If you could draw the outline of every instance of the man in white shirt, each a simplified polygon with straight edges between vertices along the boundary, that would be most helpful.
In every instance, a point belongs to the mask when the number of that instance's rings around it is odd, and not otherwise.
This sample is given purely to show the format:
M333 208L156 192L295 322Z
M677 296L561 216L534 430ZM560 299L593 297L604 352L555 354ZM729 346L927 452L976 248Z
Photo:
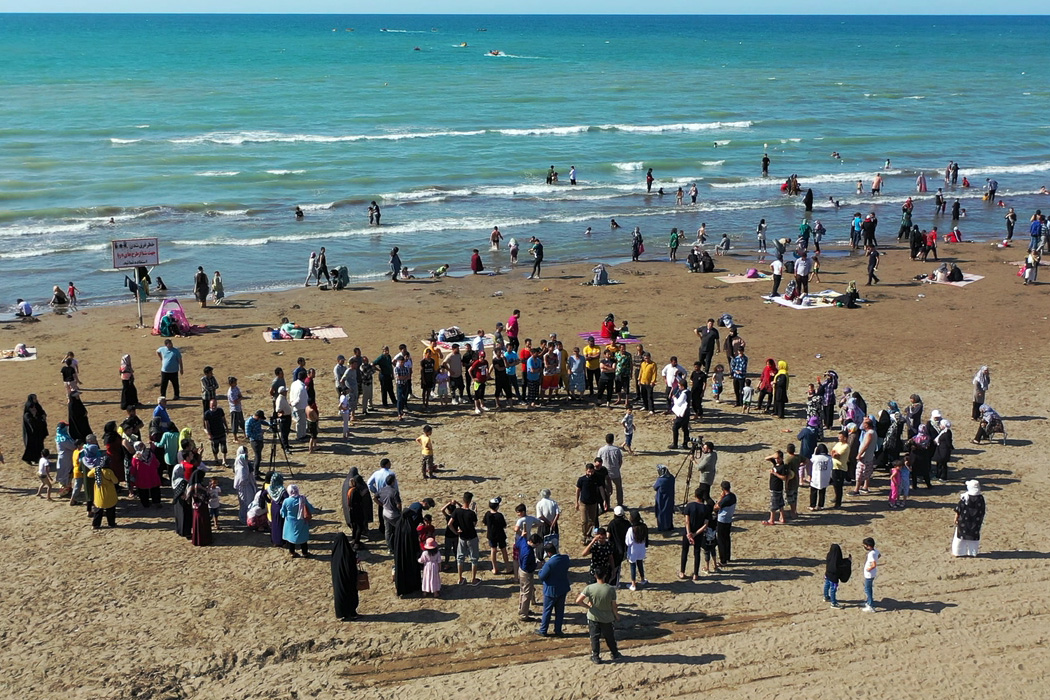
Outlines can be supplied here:
M15 316L20 317L31 317L33 313L31 305L23 299L19 298L16 303L16 307Z
M667 447L670 449L678 449L678 443L680 429L682 433L682 448L689 449L689 433L690 401L689 390L683 387L675 389L672 394L673 405L672 406L672 412L675 416L672 428L673 443Z
M342 355L338 355L337 359L337 363L333 368L333 375L338 398L342 393L341 389L343 385L343 378L348 368L347 367L345 357Z
M606 444L598 450L596 456L602 460L602 463L608 471L608 478L615 489L616 495L616 505L623 506L623 490L621 473L621 469L623 461L623 453L621 449L614 444L615 440L614 434L610 433L605 436Z
M306 436L307 430L305 414L309 398L306 386L301 380L296 379L291 385L288 395L288 399L292 408L292 415L297 438L299 440L303 440Z
M546 535L555 530L560 514L560 508L557 502L551 499L551 491L548 489L543 489L539 492L540 498L535 507L536 516L542 520L541 534Z
M812 261L807 257L807 252L803 250L800 256L795 262L794 268L796 287L796 300L798 304L801 304L805 296L809 294L809 277L812 271Z
M770 295L771 297L775 297L779 295L779 289L782 279L784 267L783 261L778 257L773 260L770 264L771 272L772 270L773 286Z
M685 368L678 364L678 357L672 356L668 364L661 370L661 374L664 378L667 390L668 413L670 413L672 398L671 394L675 384L676 379L680 376L687 376Z
M475 354L484 350L485 331L482 329L477 330L477 335L471 342L471 346Z

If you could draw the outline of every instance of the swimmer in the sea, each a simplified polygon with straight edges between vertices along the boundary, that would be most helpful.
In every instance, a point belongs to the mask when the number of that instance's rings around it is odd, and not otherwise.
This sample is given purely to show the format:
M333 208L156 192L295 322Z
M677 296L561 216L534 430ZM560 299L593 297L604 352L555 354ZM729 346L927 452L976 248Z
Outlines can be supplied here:
M621 227L616 221L613 217L610 220L610 226L611 230L615 230L621 228Z
M840 155L837 151L833 151L830 156L834 159L841 159Z
M298 220L304 220L305 215L300 206L296 206L295 211L295 218Z
M592 234L592 227L587 227L584 233L584 235L588 235L588 236Z
M841 205L839 200L835 200L832 196L829 196L828 199L829 204L830 204L836 208L836 209L840 207Z

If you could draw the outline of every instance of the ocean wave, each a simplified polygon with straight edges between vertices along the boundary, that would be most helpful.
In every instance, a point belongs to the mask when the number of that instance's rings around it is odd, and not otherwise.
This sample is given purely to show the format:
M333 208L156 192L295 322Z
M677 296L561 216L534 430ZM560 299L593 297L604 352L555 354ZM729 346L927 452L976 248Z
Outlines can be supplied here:
M240 171L203 171L194 174L197 176L208 177L229 177L238 175Z
M636 162L617 162L611 163L616 169L626 171L635 171L640 170L643 166L643 162L640 161Z
M139 124L141 125L137 125L133 128L142 129L150 128L150 124Z
M1031 174L1050 170L1050 161L1044 161L1039 163L996 166L978 166L974 168L963 168L968 175L991 175L1014 174Z
M749 128L753 125L753 121L740 121L726 122L719 121L715 122L687 123L652 125L607 124L596 127L601 130L618 131L633 133L689 132L722 129L738 129Z
M707 167L720 166L725 164L725 160L716 160L714 161L701 161L701 165Z
M866 183L872 178L875 172L881 172L874 170L870 172L804 175L799 175L799 182L803 189L813 183L854 183L859 179ZM712 188L721 189L773 186L779 188L784 182L777 178L767 178L755 177L733 182L713 182L709 183ZM880 171L884 174L895 174L901 171Z
M142 141L142 139L130 139L110 138L110 142L115 145L122 145L136 143Z
M417 34L421 34L430 33L423 30L392 29L382 28L378 31L386 33L394 33Z
M11 238L25 236L34 236L51 234L74 233L86 231L93 227L89 221L81 221L76 223L61 224L57 223L48 224L21 225L0 227L0 238Z
M292 170L284 169L271 169L264 171L270 174L277 175L302 174L308 172L304 169L296 169Z
M718 146L725 146L731 143L733 141L729 140L717 140L713 143Z
M531 56L517 55L501 52L498 54L494 54L490 52L486 52L484 55L488 57L495 58L529 59L535 60L541 58L536 56Z
M214 217L215 216L245 216L249 213L249 209L240 209L238 210L207 210L205 213L206 216Z
M472 130L466 131L445 130L429 132L409 132L386 134L362 134L342 135L288 134L279 132L261 131L227 132L213 132L196 136L170 139L171 143L186 145L209 143L221 145L242 145L246 143L295 143L299 142L316 143L331 143L365 141L392 141L449 136L467 136L485 134L486 130Z
M105 250L111 248L109 243L95 244L52 248L22 249L15 251L0 252L0 259L20 259L29 258L47 255L52 255L81 252Z
M311 204L305 204L299 206L304 211L313 211L328 210L333 208L337 204L333 201L334 202Z
M505 129L497 129L496 132L504 135L517 136L548 135L566 135L587 132L591 127L584 125L579 126L543 127L516 129L509 128Z

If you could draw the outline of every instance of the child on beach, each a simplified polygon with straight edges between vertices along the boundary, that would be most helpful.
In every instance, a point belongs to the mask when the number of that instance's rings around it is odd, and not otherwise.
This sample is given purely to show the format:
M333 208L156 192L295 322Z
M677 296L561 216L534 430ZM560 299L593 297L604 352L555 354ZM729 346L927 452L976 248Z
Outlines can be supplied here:
M421 468L423 479L435 478L437 469L434 460L434 451L432 435L433 429L429 424L423 426L423 434L414 439L421 446Z
M890 485L889 506L892 510L900 507L901 477L901 471L902 463L899 461L895 461L892 467L890 477Z
M221 489L219 485L218 478L213 477L210 481L208 489L209 499L208 507L212 520L212 525L214 530L220 530L218 518L221 502Z
M497 551L501 552L504 564L505 573L514 573L513 569L510 567L507 548L506 519L499 511L501 498L497 497L489 501L489 511L484 515L482 523L485 527L490 551L490 558L493 574L498 575L500 571L497 565Z
M217 305L221 305L224 298L224 287L220 272L216 270L214 273L212 284L212 290L215 302Z
M716 247L716 255L725 255L729 251L731 247L731 243L727 233L723 233L722 238Z
M418 525L416 529L421 548L423 547L427 540L433 537L436 531L436 529L433 524L433 520L432 515L426 513L423 517L423 522Z
M626 412L621 421L624 431L624 441L621 447L629 452L633 457L634 453L632 445L635 428L634 423L633 409L629 401L626 405Z
M46 497L48 501L53 500L51 494L53 483L50 476L51 463L49 450L45 448L41 452L41 456L39 462L38 472L40 483L36 496L41 497L44 489L46 486Z
M70 310L77 310L77 295L80 290L74 285L73 281L70 281L67 290L67 296Z
M449 372L446 366L442 365L435 377L436 385L436 395L440 404L447 405L450 399L449 388Z
M745 379L745 384L742 390L741 395L743 410L744 413L750 413L752 407L754 392L751 379Z
M910 494L911 482L911 474L912 458L910 454L906 454L901 464L900 473L900 482L899 503L898 508L902 509L906 508L907 499Z
M630 331L627 320L623 320L620 327L619 332L619 339L627 339L631 338Z
M233 376L229 376L227 380L228 384L227 398L233 437L237 441L239 432L245 433L245 423L242 405L242 393L239 387L237 378Z
M767 225L765 219L761 219L757 227L756 234L758 249L762 252L767 252L768 248L767 249L766 233Z
M319 430L319 410L315 402L310 402L307 406L305 413L307 425L307 432L309 437L308 450L308 454L312 454L317 446L317 441Z
M424 597L431 595L435 598L439 596L441 585L440 575L441 571L442 558L436 539L429 537L422 546L423 551L418 562L423 565L422 582L422 591Z
M725 369L722 364L717 364L714 369L713 374L713 386L712 390L713 396L716 402L720 402L720 397L722 393L724 384L724 375Z
M342 436L345 442L349 440L349 430L350 414L349 395L346 388L340 389L339 412L342 418L343 426Z

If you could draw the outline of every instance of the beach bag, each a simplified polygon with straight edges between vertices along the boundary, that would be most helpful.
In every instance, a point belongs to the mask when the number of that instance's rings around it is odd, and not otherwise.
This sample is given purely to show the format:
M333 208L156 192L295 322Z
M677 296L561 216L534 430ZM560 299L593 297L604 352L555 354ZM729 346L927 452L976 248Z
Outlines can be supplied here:
M789 260L784 263L784 269L786 274L795 274L795 260Z
M796 295L796 291L797 287L795 280L790 280L785 290L783 297L785 300L790 301L794 299Z
M840 562L838 569L838 575L840 583L846 583L850 580L852 572L852 558L843 558Z
M281 333L280 329L272 329L271 332L271 338L274 340L279 340L281 337Z
M367 572L362 570L358 570L357 575L357 591L370 590L370 582L369 577Z
M750 279L757 278L759 274L756 268L749 268L745 273L745 277Z

